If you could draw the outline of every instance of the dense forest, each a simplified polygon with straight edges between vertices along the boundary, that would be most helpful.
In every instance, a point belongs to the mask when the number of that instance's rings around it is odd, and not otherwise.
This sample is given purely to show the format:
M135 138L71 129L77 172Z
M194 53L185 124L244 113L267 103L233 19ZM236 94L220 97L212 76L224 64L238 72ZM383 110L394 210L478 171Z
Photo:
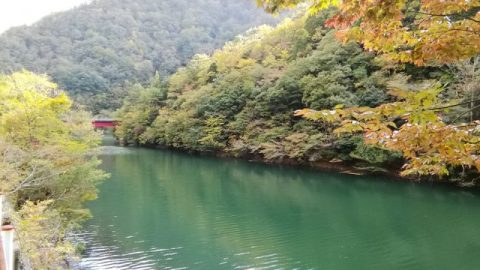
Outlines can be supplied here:
M342 44L334 37L334 30L327 29L323 25L328 13L313 17L304 17L293 20L288 19L275 28L263 27L251 30L211 56L197 55L186 67L179 70L165 82L156 77L149 87L136 86L119 112L122 124L117 131L119 138L126 144L165 145L192 151L226 152L235 156L256 157L280 163L329 161L334 159L365 161L371 165L384 165L400 156L378 148L365 146L359 136L345 136L339 139L330 132L325 133L325 127L294 116L293 112L300 108L308 107L316 109L331 108L338 104L376 106L390 99L385 87L389 79L403 80L407 75L391 75L400 71L383 68L376 62L373 54L363 52L360 46L354 43Z
M326 27L324 22L335 14L335 8L312 16L286 20L276 28L262 27L253 29L210 56L198 55L185 67L180 69L166 81L156 76L148 87L134 86L118 113L122 123L116 133L124 144L154 145L170 147L197 152L206 152L286 164L309 164L313 166L351 168L370 171L399 172L403 165L404 175L443 175L454 172L457 168L447 161L442 160L435 164L419 165L410 169L405 156L414 149L388 147L378 143L367 143L359 127L348 126L342 131L335 123L342 108L372 108L393 104L414 110L418 108L405 101L411 101L420 106L433 106L445 101L461 100L476 90L464 91L465 83L478 81L478 61L467 61L457 65L418 67L410 63L400 64L391 62L375 53L367 52L356 42L341 43L336 36L336 30ZM300 116L307 114L305 110L293 112L304 107L319 111L329 117L315 116L313 122ZM391 127L381 127L390 131L408 121L403 117L398 116L386 121ZM439 98L438 84L449 85L441 91L443 98ZM463 108L451 108L450 117L454 113L463 112ZM467 114L462 113L456 120L463 120ZM408 99L405 88L412 94ZM363 126L373 127L373 123L367 123ZM461 173L467 173L465 165ZM406 145L415 145L407 140ZM453 148L462 146L451 144ZM436 117L429 114L430 120Z
M145 82L157 72L161 74L168 74L184 64L196 53L209 53L237 35L251 27L265 23L274 23L278 19L257 9L254 3L248 0L237 1L231 0L177 0L173 1L151 0L130 1L126 0L97 0L90 4L81 6L72 10L51 15L31 26L15 27L0 36L0 72L10 72L25 69L40 73L47 73L61 88L65 89L81 103L86 105L97 113L101 110L118 107L124 94L120 86L128 82Z

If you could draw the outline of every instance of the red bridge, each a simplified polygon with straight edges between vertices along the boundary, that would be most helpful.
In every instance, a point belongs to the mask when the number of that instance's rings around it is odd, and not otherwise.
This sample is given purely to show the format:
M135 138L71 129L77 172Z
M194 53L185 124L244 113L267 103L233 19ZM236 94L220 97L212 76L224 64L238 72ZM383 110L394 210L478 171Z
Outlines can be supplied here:
M95 128L105 128L109 127L113 128L117 126L120 122L116 120L110 119L94 119L96 120L92 120L92 124L94 127Z

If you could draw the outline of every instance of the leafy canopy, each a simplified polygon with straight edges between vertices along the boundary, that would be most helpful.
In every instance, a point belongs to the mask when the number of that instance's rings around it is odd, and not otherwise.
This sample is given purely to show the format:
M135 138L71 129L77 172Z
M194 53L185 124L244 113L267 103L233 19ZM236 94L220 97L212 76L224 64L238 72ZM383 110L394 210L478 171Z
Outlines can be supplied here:
M455 124L465 113L453 115L446 110L468 104L470 111L478 108L472 99L467 103L448 101L441 97L442 88L437 86L410 89L394 88L389 93L396 101L371 108L355 106L348 108L338 105L332 109L315 111L310 109L297 110L296 114L332 126L336 134L364 134L365 143L401 152L407 161L401 174L408 175L447 175L459 170L464 174L466 170L473 168L480 172L478 121L465 124ZM390 60L424 66L451 63L467 59L467 62L476 62L469 59L480 54L480 1L438 0L406 1L402 0L372 1L290 1L264 1L258 0L258 4L271 12L305 2L311 3L310 12L315 13L329 5L337 6L337 13L325 23L336 28L338 37L344 41L352 40L360 42L366 50L375 51ZM472 96L475 91L471 89L466 91Z
M158 102L148 94L145 100L143 94L158 90L155 86L131 92L117 116L122 124L116 130L116 134L123 143L168 146L190 151L214 152L229 155L261 158L269 162L312 162L339 159L355 162L371 162L370 167L381 166L393 160L387 151L363 144L359 138L346 137L342 140L336 140L333 134L315 123L293 116L290 112L304 105L317 109L327 108L342 103L354 105L377 105L384 101L383 74L379 73L379 67L374 63L372 54L364 52L358 44L352 42L343 45L335 38L334 31L323 26L330 13L326 11L313 16L286 20L274 28L264 26L254 29L226 44L224 48L215 52L212 56L198 55L165 82L166 99Z
M366 50L371 50L381 53L388 59L408 63L413 63L420 66L438 63L447 63L472 57L480 53L480 0L467 1L459 0L446 1L442 0L376 0L372 1L334 0L316 0L312 1L296 0L257 0L258 5L270 12L276 12L281 9L294 6L304 2L311 4L310 12L315 13L329 6L338 6L338 12L335 16L328 20L327 24L334 27L338 30L337 34L343 41L354 40L362 43Z
M0 75L0 195L7 197L14 209L12 215L13 221L20 231L18 237L22 255L21 259L27 269L64 269L66 258L72 256L73 248L65 239L66 233L89 215L88 210L84 209L82 203L95 198L97 193L96 186L106 175L97 168L98 162L93 151L99 142L99 134L94 132L90 122L91 116L84 112L72 110L72 101L45 76L23 71L8 75Z
M463 169L473 167L480 171L480 160L477 155L480 150L480 134L477 127L479 122L458 125L447 124L443 115L448 112L449 108L456 106L455 100L447 104L437 97L442 89L439 87L431 86L417 91L407 91L399 89L392 89L389 93L397 98L396 102L383 104L375 108L365 107L357 107L345 108L338 106L333 110L325 110L317 111L309 109L298 110L295 114L313 120L325 122L335 127L334 132L339 135L346 134L364 134L365 142L371 144L402 152L407 161L403 168L402 175L437 175L442 176L450 174L451 170L459 167Z
M35 24L13 28L0 35L0 72L11 72L26 69L49 74L56 83L78 102L97 113L101 110L116 109L122 104L118 102L127 94L120 89L127 82L144 84L157 71L163 74L170 74L183 65L196 53L210 53L227 41L251 27L266 23L274 23L279 20L257 8L251 1L225 0L97 0L68 11L60 12L44 18Z

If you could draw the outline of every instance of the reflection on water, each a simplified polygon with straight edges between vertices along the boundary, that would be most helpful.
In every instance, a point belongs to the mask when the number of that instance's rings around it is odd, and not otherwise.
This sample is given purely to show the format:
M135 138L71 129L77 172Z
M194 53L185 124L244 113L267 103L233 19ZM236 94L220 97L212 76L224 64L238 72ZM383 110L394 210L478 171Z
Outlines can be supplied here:
M480 197L475 193L436 186L432 187L379 179L324 173L307 170L267 166L248 162L191 156L170 151L108 147L102 158L104 169L113 176L101 186L100 198L89 205L94 217L76 237L87 244L86 254L81 263L82 269L476 269L480 262L480 216L476 214L480 206Z
M103 156L112 155L127 154L131 153L131 148L112 146L102 146L97 149L102 153Z

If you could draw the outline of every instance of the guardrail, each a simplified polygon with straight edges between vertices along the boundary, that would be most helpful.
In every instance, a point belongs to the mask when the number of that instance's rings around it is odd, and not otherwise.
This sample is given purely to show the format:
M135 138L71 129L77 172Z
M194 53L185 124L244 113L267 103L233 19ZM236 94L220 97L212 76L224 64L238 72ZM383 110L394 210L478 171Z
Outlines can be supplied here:
M0 270L15 270L15 254L14 239L14 235L15 231L13 225L3 225L4 207L4 195L0 195L0 224L1 228L0 237Z

